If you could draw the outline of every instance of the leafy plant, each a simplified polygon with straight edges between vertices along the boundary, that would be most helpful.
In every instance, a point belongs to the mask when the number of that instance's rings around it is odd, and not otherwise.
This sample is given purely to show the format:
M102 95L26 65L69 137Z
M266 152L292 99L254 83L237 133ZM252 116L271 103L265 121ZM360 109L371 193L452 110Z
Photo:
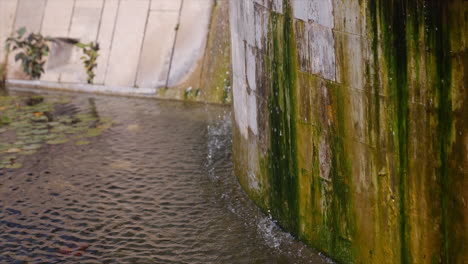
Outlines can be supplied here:
M99 49L99 44L97 43L91 42L87 44L81 43L77 43L74 45L80 48L81 48L83 52L86 56L82 56L81 59L83 61L87 75L88 75L87 82L92 85L95 75L94 70L97 66L96 62L99 55L98 53Z
M51 38L42 36L40 33L31 33L26 36L26 28L22 27L16 32L17 36L7 38L6 42L6 46L7 52L11 51L20 50L15 56L15 61L20 60L23 68L23 72L34 79L39 79L44 71L44 65L46 61L45 57L49 55L49 49L48 42L53 41Z

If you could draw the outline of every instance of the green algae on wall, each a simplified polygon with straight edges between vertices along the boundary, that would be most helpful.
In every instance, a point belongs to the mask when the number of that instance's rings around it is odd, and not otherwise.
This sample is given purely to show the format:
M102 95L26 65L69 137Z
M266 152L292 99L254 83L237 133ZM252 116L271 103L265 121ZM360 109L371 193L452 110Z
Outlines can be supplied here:
M336 80L327 79L318 71L310 72L311 60L321 60L303 52L315 44L310 38L310 30L314 30L316 20L305 21L296 17L290 1L282 1L282 8L254 3L256 22L268 17L267 34L263 35L255 51L257 62L264 68L256 70L259 132L245 138L234 124L234 162L240 182L257 204L283 227L311 246L318 249L341 263L463 263L467 261L467 236L466 179L468 165L466 144L468 132L466 121L468 110L466 103L467 20L468 4L464 1L456 0L444 1L371 0L354 3L359 9L348 8L352 1L333 1L335 12L334 22L341 28L331 29L333 33L337 75ZM251 168L246 152L258 154L258 168ZM359 23L360 32L347 32L347 22ZM260 190L251 187L247 182L257 180L262 183ZM256 25L255 32L262 34L262 25ZM249 12L244 3L240 10L245 13ZM236 32L235 37L244 36L245 32Z
M377 17L376 23L380 39L382 55L388 74L387 84L389 97L394 109L392 118L396 131L397 153L399 161L398 171L399 177L400 215L401 263L411 263L425 259L446 263L456 263L460 260L460 252L453 251L461 240L454 237L467 232L448 229L464 219L449 217L449 212L460 212L461 208L449 207L449 201L456 201L463 197L452 196L451 191L456 186L449 186L452 179L459 181L463 173L451 171L447 164L451 147L454 140L453 136L454 112L451 108L452 104L452 90L462 88L451 85L452 73L452 51L460 48L451 46L450 40L461 36L451 34L451 30L459 27L458 21L449 21L453 14L465 12L462 7L457 11L450 7L458 1L376 1L374 10L371 10L371 16ZM421 174L422 166L428 166L420 163L421 155L410 156L411 147L425 146L432 155L425 162L438 164L436 166L428 164L432 171L426 169L427 174ZM421 243L418 234L425 233L434 238L433 245ZM435 234L424 230L430 227L422 220L427 217L431 219L430 223L439 229ZM431 130L431 134L421 136L417 131L421 125ZM423 205L420 200L421 194L425 195L425 203L432 201L432 206ZM428 118L429 124L418 124L417 119ZM427 140L429 144L422 146L419 141ZM436 177L435 181L428 180L432 176ZM421 185L427 188L421 193ZM432 197L439 197L434 202ZM466 54L466 46L462 52ZM456 246L451 248L450 243ZM462 155L460 152L454 156Z
M350 176L350 165L346 155L346 147L343 140L345 132L344 117L344 93L332 82L324 82L325 92L319 90L323 87L307 87L316 90L321 98L330 102L324 109L336 108L331 112L325 114L325 120L315 120L316 127L325 127L317 131L317 138L324 138L320 140L312 139L314 145L320 146L322 140L329 142L326 147L330 149L329 174L320 176L319 167L318 149L316 149L316 163L315 170L300 160L299 156L307 138L312 136L303 131L311 126L304 126L299 122L297 105L308 105L301 102L305 97L296 96L296 88L306 86L303 82L308 80L313 82L314 76L300 73L296 57L295 37L290 7L286 1L283 6L284 14L270 14L269 31L269 42L267 47L265 64L266 72L272 75L269 83L269 121L270 149L267 155L267 171L269 184L267 210L286 229L306 240L316 247L322 249L328 254L347 261L353 260L350 236L354 229L351 207ZM304 212L302 206L307 203L313 203L318 206L323 203L329 205L321 212L316 212L313 221L309 212ZM306 196L314 201L303 201ZM332 98L327 98L323 93L330 94ZM310 235L314 235L315 239L311 239ZM307 173L313 170L317 173ZM312 181L309 177L316 177ZM303 232L310 232L306 236ZM314 226L309 225L314 222Z
M272 14L270 17L271 44L270 45L271 51L267 51L271 56L270 61L267 62L266 70L271 73L272 82L271 82L269 107L270 111L270 151L268 154L268 164L269 168L268 172L270 185L269 196L269 209L284 227L297 233L298 223L298 177L296 141L295 114L295 98L294 89L296 84L294 38L294 34L292 34L292 19L288 10L285 15ZM291 7L287 6L286 11Z
M229 20L228 7L228 1L224 0L215 2L211 17L210 29L208 35L206 48L200 82L202 100L206 102L223 103L230 103L231 99L231 93L230 89L231 85L230 50Z

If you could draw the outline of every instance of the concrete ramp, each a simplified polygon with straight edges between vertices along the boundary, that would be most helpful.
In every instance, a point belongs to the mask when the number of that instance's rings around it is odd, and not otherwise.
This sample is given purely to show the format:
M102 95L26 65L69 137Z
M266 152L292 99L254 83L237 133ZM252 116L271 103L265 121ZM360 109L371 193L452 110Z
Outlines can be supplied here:
M210 0L11 0L0 0L0 43L4 43L5 39L21 27L26 27L28 32L35 31L54 38L78 40L85 43L92 41L99 43L101 48L94 83L98 85L113 87L156 89L162 87L176 87L183 83L189 85L188 81L198 71L204 57L212 12L215 1ZM81 51L71 44L59 41L51 46L51 51L45 72L40 81L66 84L86 84L86 75L81 60ZM18 64L13 61L13 54L9 54L9 59L5 59L6 55L2 48L0 52L0 64L8 62L8 79L26 79Z

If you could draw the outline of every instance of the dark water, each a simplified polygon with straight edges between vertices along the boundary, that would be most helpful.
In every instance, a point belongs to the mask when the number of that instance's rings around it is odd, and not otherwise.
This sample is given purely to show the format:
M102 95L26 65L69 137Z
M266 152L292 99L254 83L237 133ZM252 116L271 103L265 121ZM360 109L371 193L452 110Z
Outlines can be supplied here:
M98 115L112 118L115 124L100 136L92 139L90 145L78 146L71 144L45 146L38 154L26 158L23 168L15 170L0 170L0 263L326 263L327 260L297 242L289 235L283 232L251 203L240 188L233 173L231 160L230 115L227 108L140 99L135 99L71 94L72 105L86 112L89 97L95 98Z

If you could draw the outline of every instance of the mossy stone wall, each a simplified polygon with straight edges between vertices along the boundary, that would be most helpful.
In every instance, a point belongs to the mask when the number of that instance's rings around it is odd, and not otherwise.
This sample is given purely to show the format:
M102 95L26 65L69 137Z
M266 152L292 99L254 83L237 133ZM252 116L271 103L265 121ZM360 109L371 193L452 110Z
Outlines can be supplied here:
M342 263L468 263L467 232L468 213L467 204L468 143L467 64L468 2L460 0L437 1L423 0L335 0L331 1L311 0L245 0L230 2L231 41L233 66L234 156L236 175L251 198L283 227L308 244Z

